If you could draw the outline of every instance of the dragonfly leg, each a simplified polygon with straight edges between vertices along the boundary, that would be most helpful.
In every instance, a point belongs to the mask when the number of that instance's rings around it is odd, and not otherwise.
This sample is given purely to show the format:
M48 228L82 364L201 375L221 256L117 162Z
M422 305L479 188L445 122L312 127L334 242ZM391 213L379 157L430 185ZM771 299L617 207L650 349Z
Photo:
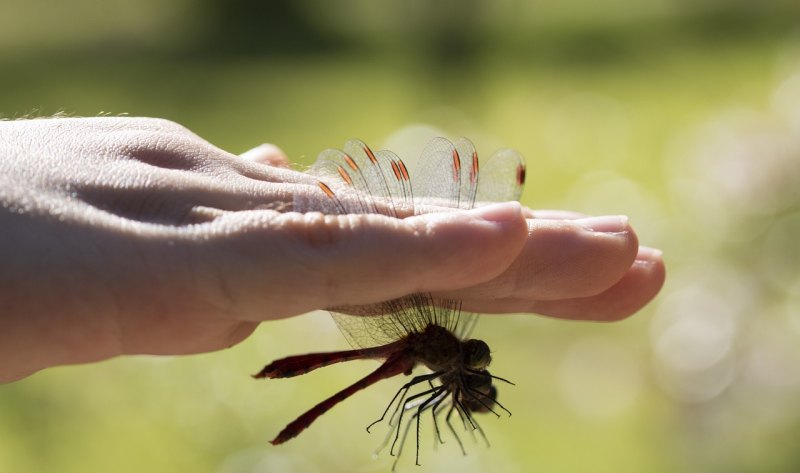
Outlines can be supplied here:
M415 401L415 400L429 395L434 394L433 398L446 387L442 386L437 386L436 388L430 389L416 394L410 397L406 401L406 405ZM394 450L399 438L400 430L402 426L402 419L405 409L403 409L400 414L396 431L395 439L392 443L390 450L390 455L395 455ZM399 451L398 454L399 457Z
M434 373L426 375L422 375L415 377L410 381L402 386L395 394L383 413L380 418L368 425L366 429L369 433L371 427L385 419L385 417L391 407L400 394L406 392L415 385L438 377L442 373ZM402 404L402 399L405 397L405 393L399 402Z
M462 421L465 417L472 429L467 429L470 433L475 441L477 441L474 432L477 430L486 443L487 447L490 447L489 441L484 432L477 421L463 405L460 401L456 400L457 408L460 416L462 416Z
M424 411L432 407L431 403L437 399L441 393L443 386L439 386L435 388L412 397L418 398L429 394L431 395L418 406L416 411L406 423L402 438L399 445L395 460L393 464L393 471L394 471L401 455L412 423L416 423L416 448L415 465L422 466L419 462L419 447L420 425L420 419ZM399 430L402 424L400 424L397 431L399 435ZM414 402L410 397L408 402Z
M496 399L476 389L468 388L468 393L472 398L476 400L486 408L490 412L494 414L498 417L501 416L489 406L483 399L487 399L491 401L491 404L499 406L503 410L510 416L513 414Z
M486 444L487 448L491 447L490 443L479 423L478 423L476 419L475 423L476 429L479 433L483 439Z
M502 407L496 400L485 394L475 389L467 388L465 391L468 396L472 399L476 401L480 404L489 412L490 412L499 418L500 416L497 412L492 409L491 405L484 401L484 397L490 399L493 403Z
M425 409L431 407L431 402L435 401L439 394L430 396L423 404L422 403L419 407L416 414L416 447L415 464L418 466L422 466L419 462L419 455L420 433L420 420ZM398 457L399 459L399 452Z
M445 418L446 423L449 429L454 436L461 450L463 455L466 456L466 451L460 438L454 428L450 420L453 412L456 408L455 404L452 403Z
M381 418L371 424L367 428L367 432L374 425L384 419L389 410L399 395L399 400L397 400L397 406L390 417L389 422L390 428L378 448L373 453L374 458L387 446L389 441L395 432L395 427L400 428L398 423L399 415L403 411L402 409L405 404L405 399L410 387L426 380L424 379L432 375L422 375L413 379L399 390L387 407ZM418 380L417 378L423 378Z
M472 374L479 376L487 376L493 379L501 381L513 386L517 386L514 383L507 379L493 375L485 371L480 371L471 369L467 369L466 371Z
M460 418L461 418L465 430L469 430L467 423L468 421L471 428L474 429L474 423L468 411L464 406L459 400L461 390L459 389L454 395L453 400Z
M436 438L440 444L444 444L438 424L438 420L437 417L439 412L438 411L443 402L447 399L446 395L439 397L438 401L436 401L431 410L434 428ZM434 444L435 445L437 444L435 439Z

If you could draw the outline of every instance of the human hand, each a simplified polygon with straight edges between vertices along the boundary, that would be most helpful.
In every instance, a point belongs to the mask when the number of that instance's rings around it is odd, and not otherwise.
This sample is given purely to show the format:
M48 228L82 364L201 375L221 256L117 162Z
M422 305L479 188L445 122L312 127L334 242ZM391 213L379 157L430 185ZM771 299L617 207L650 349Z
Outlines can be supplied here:
M177 124L160 119L103 117L82 119L66 118L0 122L0 339L0 381L12 381L49 366L98 360L126 353L183 354L226 348L246 338L261 321L291 316L326 307L372 303L420 291L464 300L466 310L486 312L532 312L572 319L616 320L634 313L656 295L664 280L664 267L659 251L639 247L634 231L623 217L589 219L563 212L533 212L508 202L468 211L435 213L399 219L376 215L327 215L291 212L295 196L302 195L307 202L323 198L311 176L288 169L286 160L275 147L260 147L239 157L218 149Z

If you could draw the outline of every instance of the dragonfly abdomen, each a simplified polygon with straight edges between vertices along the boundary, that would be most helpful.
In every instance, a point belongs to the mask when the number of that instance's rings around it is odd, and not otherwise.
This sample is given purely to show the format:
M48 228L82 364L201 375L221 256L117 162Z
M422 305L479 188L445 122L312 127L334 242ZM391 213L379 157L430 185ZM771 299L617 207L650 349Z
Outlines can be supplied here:
M337 363L359 359L383 359L403 348L406 343L405 339L382 346L332 352L316 353L292 356L277 360L264 367L261 371L252 377L256 378L287 378L301 375L322 367Z
M266 366L258 373L252 376L255 378L287 378L305 374L315 369L337 363L366 357L362 350L349 350L336 352L318 353L292 356L274 361Z
M398 352L388 358L378 369L355 383L318 404L289 424L270 442L274 445L281 444L294 437L304 430L320 416L337 404L357 392L381 380L403 373L410 372L414 364L414 359L403 352Z

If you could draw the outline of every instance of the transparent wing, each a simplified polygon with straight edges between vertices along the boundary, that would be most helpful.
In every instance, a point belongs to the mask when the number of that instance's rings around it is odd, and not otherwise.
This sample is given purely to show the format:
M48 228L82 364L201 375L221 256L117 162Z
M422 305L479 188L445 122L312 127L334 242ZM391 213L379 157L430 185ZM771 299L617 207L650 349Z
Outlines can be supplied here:
M385 330L382 320L391 320L393 316L386 314L374 315L370 316L366 315L355 315L338 312L330 311L331 316L350 346L354 348L368 348L376 346L386 345L402 338L407 334L403 333L395 333Z
M461 161L460 170L460 190L456 207L464 209L470 209L474 207L479 179L479 158L472 142L464 137L457 139L454 143L455 148Z
M365 144L357 139L346 142L344 151L336 149L323 150L310 172L320 179L321 187L331 198L337 201L336 209L333 213L376 213L399 217L400 211L413 204L411 197L411 183L405 166L395 154L386 150L375 153ZM404 211L413 213L413 209Z
M468 312L463 312L463 310L460 314L460 319L455 331L454 332L458 338L463 340L468 339L471 334L476 326L479 319L479 314Z
M478 180L476 200L480 203L512 201L518 201L524 187L526 170L525 164L522 155L513 149L501 149L494 153L486 163L481 168Z
M460 156L453 143L444 138L434 138L424 148L416 167L412 172L412 189L414 193L414 200L417 205L431 205L435 206L459 208L460 204L462 168Z
M423 331L430 324L435 324L446 328L460 337L469 333L474 326L477 318L476 314L461 312L461 301L433 298L428 294L418 293L373 305L345 307L330 311L331 315L350 345L356 348L365 348L388 344L404 338L409 334Z
M463 137L453 143L443 138L436 138L426 145L414 170L410 174L404 162L393 153L385 150L374 152L360 140L350 140L342 150L329 149L322 152L310 172L320 180L320 188L329 198L330 206L324 209L314 209L332 213L376 213L398 217L414 214L414 209L422 205L467 209L471 208L478 202L518 200L524 182L525 167L520 154L512 150L501 150L495 153L484 166L479 166L478 156L472 143ZM433 323L448 328L460 338L468 337L477 322L477 314L461 313L459 301L436 299L427 294L413 294L402 298L370 305L342 307L331 310L331 315L350 344L357 348L365 348L394 342Z

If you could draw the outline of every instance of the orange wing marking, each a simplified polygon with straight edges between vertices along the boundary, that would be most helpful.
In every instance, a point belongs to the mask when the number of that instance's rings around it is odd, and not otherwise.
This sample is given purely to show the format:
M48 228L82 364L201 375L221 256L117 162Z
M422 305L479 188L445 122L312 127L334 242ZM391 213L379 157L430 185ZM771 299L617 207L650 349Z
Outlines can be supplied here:
M368 157L372 163L377 165L378 163L377 159L372 151L369 147L365 145L364 150Z
M349 155L345 154L344 155L344 159L347 164L352 170L356 171L358 170L358 166L355 162Z
M402 175L399 168L398 164L393 160L392 159L391 164L392 170L395 176L396 180L401 181L402 179Z
M352 186L353 184L352 180L350 176L344 168L340 166L337 166L337 170L342 178L347 184Z
M335 199L335 195L334 193L329 186L324 183L320 181L318 181L318 185L325 194L330 198Z
M458 182L460 180L460 176L461 166L460 157L457 150L453 149L452 153L453 169L453 175L454 181Z
M409 181L409 174L405 165L403 161L402 160L398 160L398 164L404 181Z
M470 182L474 184L477 180L478 175L479 171L479 161L477 152L473 151L472 158L472 166L470 172Z

